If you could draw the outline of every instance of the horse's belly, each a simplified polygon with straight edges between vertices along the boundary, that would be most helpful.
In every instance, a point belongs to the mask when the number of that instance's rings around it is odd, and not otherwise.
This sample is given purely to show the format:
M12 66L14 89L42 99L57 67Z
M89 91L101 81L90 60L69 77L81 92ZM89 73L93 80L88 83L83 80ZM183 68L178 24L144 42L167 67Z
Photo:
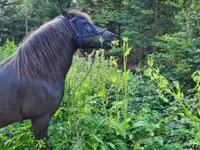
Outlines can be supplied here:
M0 105L0 128L8 125L18 121L22 121L23 119L23 117L21 116L19 108L14 106L6 105Z
M46 114L53 114L57 109L63 96L64 82L64 80L53 81L47 82L41 79L42 80L34 80L28 81L24 79L19 80L14 70L11 64L9 65L8 63L8 66L3 66L3 68L0 68L0 115L4 115L14 113L21 115L22 118L29 119L34 117L38 117L42 116Z
M11 117L12 119L14 115L15 117L16 118L21 118L20 112L20 108L18 107L7 105L0 105L0 120L3 119L7 118L8 119L12 120Z

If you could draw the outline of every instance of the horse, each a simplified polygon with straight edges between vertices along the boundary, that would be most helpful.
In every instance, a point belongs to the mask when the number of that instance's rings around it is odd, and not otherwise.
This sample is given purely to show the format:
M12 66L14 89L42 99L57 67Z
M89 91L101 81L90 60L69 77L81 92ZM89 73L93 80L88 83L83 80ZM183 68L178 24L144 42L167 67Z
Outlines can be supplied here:
M31 120L35 140L47 139L49 122L52 116L58 108L64 95L65 79L72 62L73 55L78 48L98 48L111 49L111 41L115 40L115 35L106 29L94 25L89 15L78 10L65 11L62 8L61 15L39 27L38 29L26 37L23 42L19 45L15 53L3 61L0 65L0 128L4 127L11 124L25 120ZM103 37L103 44L98 38Z

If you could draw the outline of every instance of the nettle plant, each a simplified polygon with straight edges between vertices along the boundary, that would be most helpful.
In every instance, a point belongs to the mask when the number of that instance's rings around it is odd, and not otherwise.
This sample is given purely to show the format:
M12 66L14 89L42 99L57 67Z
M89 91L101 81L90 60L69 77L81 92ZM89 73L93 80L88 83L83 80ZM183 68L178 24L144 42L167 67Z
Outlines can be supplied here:
M178 81L174 81L171 83L163 76L160 74L160 70L157 66L157 68L154 67L154 60L152 59L148 59L147 63L148 65L148 69L143 73L150 78L153 82L154 81L157 86L157 90L156 91L161 99L166 103L168 103L170 107L171 106L173 111L171 113L178 115L183 118L185 118L185 120L188 124L193 126L195 128L195 132L193 134L193 139L190 140L190 144L197 146L195 147L200 147L200 142L199 144L200 138L200 71L198 70L192 74L192 78L196 84L196 85L193 89L189 89L189 90L185 92L189 92L190 94L189 96L184 93Z

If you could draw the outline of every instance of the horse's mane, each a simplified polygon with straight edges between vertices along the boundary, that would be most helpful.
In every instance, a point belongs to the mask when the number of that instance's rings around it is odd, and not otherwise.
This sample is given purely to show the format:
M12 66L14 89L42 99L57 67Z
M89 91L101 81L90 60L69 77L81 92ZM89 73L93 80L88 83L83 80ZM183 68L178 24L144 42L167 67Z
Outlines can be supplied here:
M24 41L18 48L16 52L10 57L3 62L0 66L1 66L8 62L13 62L17 73L18 77L24 77L28 79L42 79L46 80L50 79L52 80L57 78L61 76L63 77L64 72L69 70L65 67L71 65L71 61L74 51L77 47L76 43L69 43L72 41L73 35L75 35L74 31L71 28L68 20L63 17L59 17L43 25L35 31L28 36ZM68 13L73 15L82 17L90 21L92 20L88 15L77 10L73 10Z

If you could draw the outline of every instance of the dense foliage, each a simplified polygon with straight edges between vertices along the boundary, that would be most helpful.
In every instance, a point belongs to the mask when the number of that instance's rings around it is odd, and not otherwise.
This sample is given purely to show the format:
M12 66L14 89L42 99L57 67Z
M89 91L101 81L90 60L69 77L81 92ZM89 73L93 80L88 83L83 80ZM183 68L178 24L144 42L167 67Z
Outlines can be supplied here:
M72 66L66 80L66 87L65 96L60 107L50 122L48 146L53 149L82 149L86 150L91 149L100 149L105 150L109 149L124 150L132 149L137 150L149 150L156 149L160 150L189 149L200 149L200 74L199 70L200 66L200 2L196 0L99 0L67 0L29 0L25 1L21 0L2 0L0 3L1 12L0 10L0 45L0 62L12 54L16 49L16 44L23 40L26 30L30 31L59 14L59 7L63 7L67 9L76 8L83 10L91 15L95 24L103 26L116 33L120 43L120 47L111 49L109 53L116 57L110 56L106 53L106 58L103 50L99 50L95 57L95 62L90 74L84 83L75 93L74 99L76 118L75 122L71 103L75 87L79 84L86 74L88 70L92 60L91 56L87 54L77 53L74 58ZM29 120L0 129L0 149L5 150L9 150L34 149L45 146L43 141L34 141L31 126ZM75 123L77 123L79 137L74 128ZM122 38L125 36L129 38Z
M122 150L133 149L161 149L165 150L172 149L179 149L200 148L199 138L200 138L199 104L200 89L199 82L200 74L198 72L193 75L193 79L197 82L196 90L193 90L194 96L189 98L184 97L177 82L174 82L174 86L177 88L174 93L170 87L169 83L165 78L158 74L159 72L150 68L145 71L145 75L149 75L156 84L149 81L144 75L133 75L127 70L122 71L117 68L116 60L112 57L108 60L104 58L104 50L99 50L95 57L95 62L90 74L82 86L76 91L74 100L75 104L76 121L78 129L79 137L77 137L74 127L74 123L73 109L71 106L72 95L77 84L79 84L87 72L92 61L91 56L83 59L78 52L74 58L72 67L66 80L66 87L65 96L60 107L50 122L49 133L50 138L48 142L49 147L56 149L83 149L118 149ZM30 123L28 120L23 123L17 123L1 129L0 140L0 147L2 150L13 149L17 150L24 149L33 149L44 146L44 141L39 141L35 144ZM12 42L8 42L5 46L0 48L3 52L1 58L7 57L10 53L14 51L15 47ZM124 55L126 60L129 50L126 41L123 47L126 49ZM165 97L166 94L171 94L175 100L169 97ZM152 60L148 63L152 67ZM156 85L158 85L158 88L155 92Z

